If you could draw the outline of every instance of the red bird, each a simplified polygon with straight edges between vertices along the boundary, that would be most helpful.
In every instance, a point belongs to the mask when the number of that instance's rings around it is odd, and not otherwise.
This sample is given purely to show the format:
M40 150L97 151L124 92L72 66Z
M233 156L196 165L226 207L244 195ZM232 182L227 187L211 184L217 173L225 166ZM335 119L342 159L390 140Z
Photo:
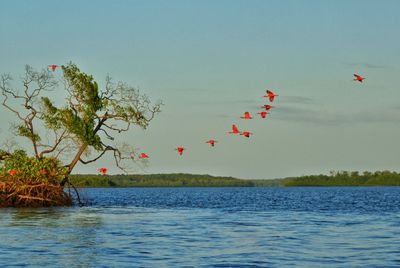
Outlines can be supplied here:
M277 95L271 91L270 90L266 90L267 95L263 96L269 98L269 101L272 102L273 102L275 97L277 96L279 95Z
M180 147L178 147L174 150L177 150L180 156L181 155L182 155L185 149L186 148Z
M249 135L253 135L253 133L245 131L239 134L242 135L248 138L251 136Z
M215 143L219 142L218 141L211 139L205 142L208 143L213 147L214 147Z
M259 112L258 115L259 113L262 118L266 118L266 115L270 113L265 112L267 111L261 111L263 112Z
M274 108L274 106L268 105L264 105L260 107L263 108L267 111L268 111L272 108Z
M233 134L239 134L240 133L236 125L234 123L232 126L232 131L228 133Z
M248 119L252 119L253 117L252 118L249 112L244 112L244 116L239 118L246 119L247 120Z
M146 154L146 153L142 153L139 155L139 159L146 159L150 157Z
M363 82L363 81L365 78L357 74L354 74L354 77L356 78L353 79L354 81Z
M41 170L39 173L42 175L46 175L50 172L44 171L46 170Z
M11 170L8 172L10 176L13 176L17 174L17 170Z
M103 174L101 175L106 175L108 170L107 168L103 167L102 167L97 170L101 173Z
M48 65L48 67L51 67L52 71L55 72L56 68L60 66L53 64L52 65Z

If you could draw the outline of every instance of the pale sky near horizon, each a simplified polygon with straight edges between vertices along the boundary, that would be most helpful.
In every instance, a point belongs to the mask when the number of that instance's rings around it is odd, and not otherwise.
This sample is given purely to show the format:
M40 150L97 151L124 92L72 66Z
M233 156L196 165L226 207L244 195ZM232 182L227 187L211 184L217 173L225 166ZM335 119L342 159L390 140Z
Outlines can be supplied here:
M400 170L400 92L396 83L400 65L400 1L254 1L160 1L38 1L0 1L0 73L9 73L18 79L26 63L39 69L51 64L65 64L72 60L83 71L91 74L101 83L107 74L118 80L137 86L153 100L164 100L163 110L146 131L135 129L121 138L151 155L147 168L136 173L195 173L259 179L325 173L331 170ZM258 118L244 122L239 118L245 110L255 114L266 101L261 98L267 88L274 90L279 96L274 103L276 107L265 121ZM77 166L76 173L95 173L98 167L106 165L113 174L120 173L109 156L93 165ZM0 143L9 137L9 125L13 115L1 108ZM227 135L233 122L241 129L256 133L250 139ZM352 81L354 72L367 77L363 84ZM204 142L213 137L220 142L213 149ZM188 149L180 158L174 148L181 145Z

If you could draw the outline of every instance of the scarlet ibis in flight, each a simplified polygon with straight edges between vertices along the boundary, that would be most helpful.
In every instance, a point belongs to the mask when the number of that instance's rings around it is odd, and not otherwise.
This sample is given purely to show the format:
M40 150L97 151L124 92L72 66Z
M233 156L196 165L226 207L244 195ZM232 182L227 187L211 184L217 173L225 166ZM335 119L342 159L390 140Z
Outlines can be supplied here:
M260 107L263 108L267 111L268 111L272 108L274 108L274 106L268 105L264 105Z
M259 112L258 115L259 113L262 118L266 118L266 115L270 113L265 112L267 111L261 111L263 112Z
M185 149L184 147L178 147L174 150L177 150L180 156L181 155L182 155Z
M253 117L252 118L249 112L244 112L244 116L240 117L240 118L248 120L246 119L252 119Z
M242 135L248 138L251 136L249 135L253 135L253 133L245 131L241 132L240 135Z
M17 170L11 170L7 173L9 173L9 175L13 176L17 174Z
M353 79L354 81L363 82L363 81L365 78L357 74L354 74L354 77L356 78Z
M240 133L236 125L234 123L232 126L232 131L228 133L233 134L239 134Z
M48 67L51 67L52 71L55 72L56 68L60 66L53 64L52 65L48 65Z
M205 142L208 143L213 147L214 147L215 143L219 142L218 141L211 139Z
M146 159L150 157L145 153L141 153L139 156L140 159Z
M101 175L106 175L108 170L107 168L103 167L102 167L97 170L101 173L103 174Z
M277 95L273 92L269 90L266 90L267 95L263 96L269 98L269 101L272 102L273 102L275 97L277 96L279 95Z

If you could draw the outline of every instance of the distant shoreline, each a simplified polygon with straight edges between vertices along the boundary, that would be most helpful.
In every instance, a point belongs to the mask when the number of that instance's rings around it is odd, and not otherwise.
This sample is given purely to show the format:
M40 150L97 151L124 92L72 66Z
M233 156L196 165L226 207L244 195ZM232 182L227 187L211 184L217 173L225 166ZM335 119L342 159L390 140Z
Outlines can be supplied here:
M116 188L139 187L294 187L298 186L307 187L328 187L371 186L400 186L400 173L387 171L365 172L361 174L354 172L340 171L342 172L331 172L331 175L315 175L294 177L278 179L242 179L231 177L214 176L206 175L177 173L169 174L153 174L145 175L135 174L113 175L77 174L71 175L70 179L74 186L81 188Z

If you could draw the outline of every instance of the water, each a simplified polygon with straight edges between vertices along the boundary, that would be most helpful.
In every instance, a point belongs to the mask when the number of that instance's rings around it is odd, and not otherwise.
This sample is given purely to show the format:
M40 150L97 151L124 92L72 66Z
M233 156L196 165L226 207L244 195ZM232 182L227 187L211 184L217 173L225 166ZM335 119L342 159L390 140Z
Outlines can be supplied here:
M289 267L400 267L400 187L348 188L163 188L87 189L83 191L93 204L83 207L38 209L0 209L0 266L65 267Z

